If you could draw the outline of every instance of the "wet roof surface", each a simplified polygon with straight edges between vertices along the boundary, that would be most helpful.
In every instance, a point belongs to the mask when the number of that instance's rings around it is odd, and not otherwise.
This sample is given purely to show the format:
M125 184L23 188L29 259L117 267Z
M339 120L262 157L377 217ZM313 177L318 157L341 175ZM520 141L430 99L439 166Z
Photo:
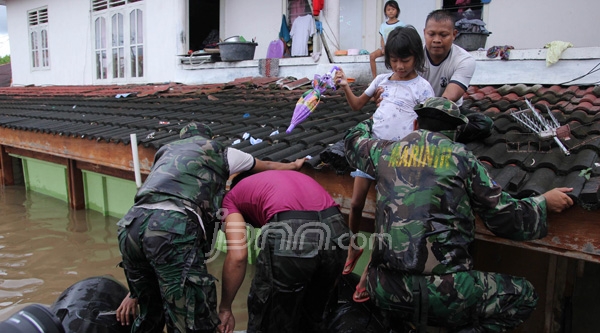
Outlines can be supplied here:
M313 157L308 163L315 168L330 167L341 173L349 172L348 167L329 158L332 145L341 140L346 130L372 115L376 107L374 103L370 103L360 112L351 111L342 92L330 90L326 91L317 109L290 133L286 134L296 102L302 93L311 88L306 84L291 90L281 86L287 82L276 82L278 78L241 78L231 83L196 86L174 84L154 85L45 87L0 88L0 127L39 132L107 143L129 143L131 133L136 133L140 146L157 148L178 138L179 130L190 121L208 122L219 141L266 160L289 161L309 155ZM554 187L573 187L572 197L584 208L597 210L599 201L600 107L600 87L521 85L470 87L465 96L464 106L484 113L494 119L494 129L491 136L480 142L472 142L467 145L487 166L494 179L515 197L524 197L542 193ZM569 155L564 152L553 138L542 139L515 120L511 112L527 109L527 98L546 120L550 110L563 130L560 141ZM354 84L353 89L358 96L366 87Z

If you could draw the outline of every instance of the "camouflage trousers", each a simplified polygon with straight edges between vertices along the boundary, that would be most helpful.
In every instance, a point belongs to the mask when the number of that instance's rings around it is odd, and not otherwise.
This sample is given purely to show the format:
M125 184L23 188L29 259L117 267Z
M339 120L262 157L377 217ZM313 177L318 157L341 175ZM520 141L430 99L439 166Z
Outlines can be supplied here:
M207 272L204 254L202 250L204 243L202 230L195 217L176 211L138 208L133 207L120 222L128 225L119 229L119 245L123 261L122 263L131 294L138 297L140 313L134 322L132 332L162 332L166 321L167 332L214 332L219 322L216 310L216 290L214 277Z
M458 331L464 330L470 332L504 332L514 328L527 319L535 308L538 298L532 284L524 278L495 273L491 273L472 270L452 274L423 276L427 292L427 325L446 327ZM410 321L414 321L414 310L418 301L413 298L413 276L379 266L375 267L371 266L368 271L368 290L377 306L389 317Z
M252 282L248 298L249 319L247 333L286 332L322 332L324 328L323 320L332 299L336 294L336 286L342 271L347 252L346 247L349 241L349 230L340 213L313 224L310 229L306 228L307 221L298 219L268 223L262 230L259 240L261 249L257 259L255 275ZM301 246L293 241L302 239ZM293 237L300 234L305 237Z

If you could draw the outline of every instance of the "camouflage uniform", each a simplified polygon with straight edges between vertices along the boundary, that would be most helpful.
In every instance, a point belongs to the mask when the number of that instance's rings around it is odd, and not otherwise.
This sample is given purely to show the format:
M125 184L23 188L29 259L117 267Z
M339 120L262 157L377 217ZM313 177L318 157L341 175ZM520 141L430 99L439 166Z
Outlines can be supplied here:
M498 236L516 240L528 240L543 238L547 232L545 198L539 196L518 200L513 198L491 179L486 169L464 145L453 141L441 133L418 129L398 142L370 139L371 120L366 120L350 130L345 139L346 155L349 163L375 177L377 182L376 239L368 274L368 289L377 305L384 311L394 311L398 314L414 314L413 309L425 304L430 324L457 328L461 327L498 332L513 328L527 319L537 302L537 296L532 285L525 279L500 274L475 271L469 247L475 239L475 212L479 215L488 229ZM428 105L441 110L459 113L457 107L453 105ZM414 291L420 290L417 283L422 283L424 299L416 299Z
M229 173L226 150L223 145L200 136L194 136L165 145L157 151L151 172L135 197L135 204L119 222L119 244L123 259L123 265L132 297L137 297L141 312L134 322L133 332L162 332L165 322L169 332L213 332L219 323L216 308L216 290L213 276L207 272L205 261L207 238L213 230L210 226L214 220L214 214L220 207Z

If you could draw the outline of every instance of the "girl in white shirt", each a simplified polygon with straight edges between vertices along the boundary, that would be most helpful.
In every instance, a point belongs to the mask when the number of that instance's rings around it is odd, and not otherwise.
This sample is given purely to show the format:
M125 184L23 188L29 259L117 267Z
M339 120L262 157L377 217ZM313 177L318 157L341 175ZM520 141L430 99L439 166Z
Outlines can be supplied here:
M379 75L374 79L366 90L359 96L355 96L348 84L344 71L340 69L336 73L334 81L342 87L349 105L355 111L360 110L373 96L379 87L383 88L382 101L373 116L372 138L391 140L400 140L413 130L413 122L417 116L413 109L415 105L422 103L428 98L435 96L430 83L416 73L424 70L425 58L421 39L414 27L409 25L404 27L397 27L390 33L385 48L385 66L394 72ZM358 232L366 197L373 179L362 171L357 170L351 174L355 177L349 219L349 227L353 234ZM357 246L353 237L349 248L347 260L342 274L351 274L363 250ZM354 301L365 301L369 297L364 288L366 280L363 275L354 296Z

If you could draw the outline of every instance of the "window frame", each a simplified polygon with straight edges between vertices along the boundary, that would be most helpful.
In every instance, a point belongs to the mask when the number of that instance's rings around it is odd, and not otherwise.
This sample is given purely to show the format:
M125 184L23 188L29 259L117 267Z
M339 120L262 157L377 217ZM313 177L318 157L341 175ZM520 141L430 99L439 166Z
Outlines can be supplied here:
M475 12L480 15L472 18L477 19L484 20L484 9L485 7L481 0L471 0L469 4L461 5L452 4L450 0L442 0L441 8L455 15L455 20L457 21L461 19L461 11L471 9L477 11Z
M43 6L28 11L27 14L28 36L30 71L49 70L50 68L50 60L48 36L49 24L48 6Z
M142 0L91 0L91 7L92 13L91 17L93 57L94 70L93 75L93 81L97 83L120 83L141 81L145 79L144 66L145 41L144 32L146 30L144 16L146 3ZM104 25L95 23L100 19L104 21ZM136 65L135 71L132 72L132 65ZM132 47L137 51L132 55ZM136 57L139 53L142 57ZM113 18L117 18L115 23Z
M313 0L286 0L284 9L287 20L287 25L289 30L291 31L293 23L297 17L309 14L312 16L313 14ZM315 39L319 32L314 32L316 33L309 37L307 42L308 46L309 54L306 56L295 56L294 58L310 57L314 51ZM291 41L286 43L285 50L289 49L291 53ZM309 7L309 11L302 9L300 2ZM317 18L313 18L316 24Z

